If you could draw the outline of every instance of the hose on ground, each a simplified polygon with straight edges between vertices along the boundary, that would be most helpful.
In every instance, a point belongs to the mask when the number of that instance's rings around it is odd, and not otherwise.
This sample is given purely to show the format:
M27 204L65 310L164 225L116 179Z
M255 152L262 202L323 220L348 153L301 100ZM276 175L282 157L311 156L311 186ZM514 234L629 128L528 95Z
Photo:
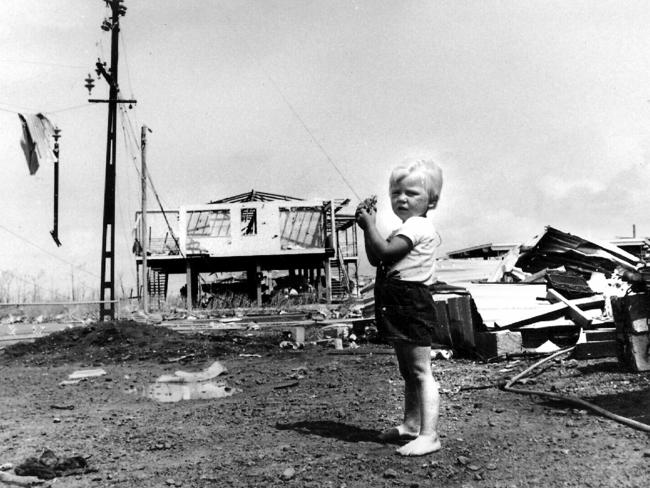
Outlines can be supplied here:
M547 362L561 355L565 354L574 350L575 346L561 350L537 362L512 378L503 386L503 390L516 393L534 395L545 397L586 408L612 420L645 432L650 432L650 425L627 418L613 413L596 405L577 397L536 390L513 388L512 386L538 367Z

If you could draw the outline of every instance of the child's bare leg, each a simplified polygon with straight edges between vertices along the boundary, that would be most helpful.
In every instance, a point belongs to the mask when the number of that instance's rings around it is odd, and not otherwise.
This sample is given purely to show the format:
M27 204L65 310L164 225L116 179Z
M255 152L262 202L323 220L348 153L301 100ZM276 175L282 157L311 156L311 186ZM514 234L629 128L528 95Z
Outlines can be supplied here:
M395 426L384 431L379 435L379 439L387 441L402 439L415 439L419 432L420 424L419 397L415 385L405 379L404 396L404 418L402 424Z
M400 372L405 382L404 391L404 414L402 424L396 426L384 431L379 435L379 439L387 441L403 439L416 439L420 430L420 405L419 396L416 383L410 371L407 357L402 352L402 347L395 346Z
M416 456L428 454L439 450L441 446L437 433L437 425L439 413L439 397L438 386L432 375L431 366L430 347L415 346L406 344L401 346L404 350L404 355L409 358L410 370L418 394L420 418L420 429L417 437L397 450L399 454L407 456Z

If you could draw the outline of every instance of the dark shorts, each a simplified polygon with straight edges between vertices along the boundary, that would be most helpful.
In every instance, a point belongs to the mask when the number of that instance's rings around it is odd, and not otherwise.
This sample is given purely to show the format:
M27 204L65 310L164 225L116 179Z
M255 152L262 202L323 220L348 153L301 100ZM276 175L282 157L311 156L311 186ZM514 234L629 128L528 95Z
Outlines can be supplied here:
M431 291L424 284L388 278L375 281L375 317L380 339L386 342L405 342L420 346L430 346L432 342L432 331L436 321L436 315Z

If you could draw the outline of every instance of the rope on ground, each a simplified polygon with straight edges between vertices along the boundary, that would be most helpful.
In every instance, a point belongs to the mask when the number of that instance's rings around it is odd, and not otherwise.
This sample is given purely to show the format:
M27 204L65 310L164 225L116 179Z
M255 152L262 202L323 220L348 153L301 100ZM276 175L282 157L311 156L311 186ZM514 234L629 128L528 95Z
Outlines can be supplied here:
M650 425L627 418L613 413L596 405L576 397L547 392L538 390L520 389L512 387L513 385L532 371L541 365L563 354L573 351L575 346L561 350L537 362L514 377L503 386L503 390L515 393L534 395L545 397L572 404L589 409L607 418L642 431L650 432Z

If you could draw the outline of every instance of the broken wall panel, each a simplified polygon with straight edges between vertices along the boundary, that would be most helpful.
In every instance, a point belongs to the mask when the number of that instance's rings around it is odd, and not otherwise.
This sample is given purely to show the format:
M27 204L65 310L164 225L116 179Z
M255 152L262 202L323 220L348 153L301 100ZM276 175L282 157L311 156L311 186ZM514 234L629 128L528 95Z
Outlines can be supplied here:
M473 283L465 283L464 286L471 295L482 321L488 329L494 328L495 324L513 323L536 314L544 307L548 307L548 302L544 300L546 293L546 284Z
M610 274L619 266L632 270L640 262L637 257L611 244L593 241L561 231L552 227L548 226L540 238L531 246L523 247L517 260L515 266L528 273L534 273L545 268L556 268L561 266L582 272L598 272Z

